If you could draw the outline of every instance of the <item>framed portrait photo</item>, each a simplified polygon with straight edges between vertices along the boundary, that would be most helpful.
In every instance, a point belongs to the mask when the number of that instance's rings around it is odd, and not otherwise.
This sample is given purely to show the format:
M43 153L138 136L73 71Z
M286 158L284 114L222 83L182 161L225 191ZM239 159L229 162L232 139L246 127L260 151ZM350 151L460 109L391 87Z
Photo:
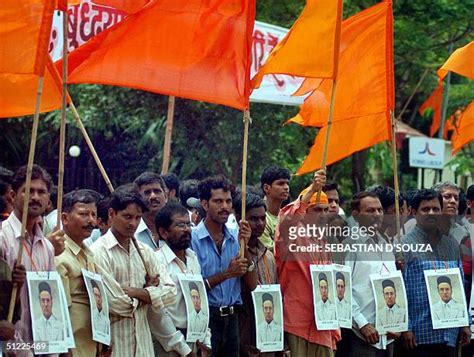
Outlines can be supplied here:
M281 351L284 349L283 332L283 310L281 290L279 284L273 284L269 285L258 285L256 289L252 293L252 297L254 306L256 329L256 347L262 352L272 352Z
M339 325L340 327L345 328L352 328L352 276L351 278L352 272L350 266L335 264L333 265L334 275L333 273L336 292L336 309Z
M318 330L331 330L339 328L339 324L336 307L336 295L334 270L332 265L310 265L310 270L312 283L313 297L314 313L316 324Z
M465 294L460 272L459 268L448 268L450 269L424 270L425 281L428 293L429 302L432 321L433 329L460 327L468 326L468 314Z
M187 313L187 327L186 342L191 342L193 343L197 341L203 342L205 337L209 322L209 310L207 294L202 276L199 274L178 274L177 276L182 290L185 301Z
M110 345L111 337L111 330L109 314L109 309L106 291L103 283L102 276L84 269L82 269L82 272L86 287L89 297L93 340L106 345Z

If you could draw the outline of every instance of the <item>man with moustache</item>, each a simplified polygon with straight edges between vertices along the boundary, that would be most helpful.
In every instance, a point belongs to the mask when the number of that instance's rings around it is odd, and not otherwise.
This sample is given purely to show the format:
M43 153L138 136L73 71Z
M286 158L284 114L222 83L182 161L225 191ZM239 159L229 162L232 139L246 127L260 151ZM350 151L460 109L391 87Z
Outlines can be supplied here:
M336 347L336 343L340 338L339 330L317 330L314 320L312 282L310 271L310 264L329 264L331 260L330 254L324 251L324 247L327 242L325 238L308 232L307 227L322 227L326 222L328 211L328 202L326 194L322 191L318 201L318 193L323 187L326 181L326 175L324 170L319 170L314 175L311 185L302 192L297 200L282 208L279 217L279 223L275 240L275 258L277 263L278 275L283 297L284 323L285 337L292 355L301 356L334 356L334 351ZM305 252L294 251L292 247L307 246L313 244L321 248L321 251ZM297 231L302 228L305 233L291 238L291 231Z
M466 312L462 304L454 300L452 296L452 286L451 279L447 276L439 276L437 279L437 289L440 299L440 300L433 305L433 318L438 320L451 319L461 318L465 316Z
M2 227L0 231L0 249L6 262L12 270L18 257L19 246L23 244L22 263L28 271L51 271L55 270L54 256L55 250L51 242L44 237L39 223L49 201L49 190L52 184L51 177L44 169L37 165L33 165L31 179L31 183L26 226L26 239L21 238L21 222L23 211L27 171L26 166L19 168L12 177L12 192L14 203L14 208L8 219L2 222ZM21 317L15 325L17 333L16 337L26 342L33 341L30 309L29 304L27 284L24 284L19 291L21 306ZM63 237L57 235L58 248L62 243Z
M114 356L148 356L153 355L154 351L147 315L149 308L158 312L165 307L175 303L176 287L170 278L164 265L159 262L154 253L148 246L134 240L134 234L141 220L143 212L147 211L147 205L134 185L125 185L116 189L111 196L109 215L112 221L110 230L91 246L99 272L106 275L106 283L111 319L111 342L113 346Z
M259 342L265 343L272 342L278 342L282 340L282 327L274 319L274 303L273 296L267 292L262 295L262 309L264 317L264 321L258 325Z
M278 215L283 202L289 198L289 184L291 176L289 170L275 166L270 166L265 168L261 176L261 188L265 195L265 199L267 207L266 218L266 224L264 233L260 237L260 241L273 253L275 233L275 229L278 221Z
M334 217L340 214L340 200L338 188L338 184L334 182L327 182L324 187L323 190L326 195L328 199L329 207L328 213L333 217Z
M70 192L63 197L63 204L61 218L65 235L65 251L55 259L57 269L63 283L72 324L73 333L75 338L76 348L72 350L72 356L90 356L95 354L97 350L97 342L92 340L92 331L89 296L84 281L82 269L96 272L93 256L89 249L85 248L83 241L89 237L96 224L96 218L97 211L95 195L88 190L83 189Z
M155 219L156 229L162 242L161 247L155 253L160 263L166 266L171 278L177 287L176 303L165 310L155 313L149 310L148 317L152 333L156 340L155 347L155 355L164 356L186 356L192 354L196 349L201 349L201 356L209 356L211 344L209 327L205 329L205 336L202 343L186 343L186 334L188 325L185 300L177 275L182 273L201 274L201 268L196 255L190 248L191 240L191 224L187 209L180 204L171 201L159 211Z
M447 222L446 227L439 227L445 231L445 234L449 235L455 239L459 244L465 239L469 239L470 234L468 228L465 226L455 221L459 211L460 190L458 186L452 182L446 181L434 185L432 189L440 193L443 200L442 213L443 214L442 218L443 222Z
M393 339L398 338L400 334L395 333L379 334L375 327L376 315L375 297L372 290L371 283L369 278L371 274L380 274L385 271L396 271L395 255L388 247L389 243L379 230L382 226L384 212L381 202L375 193L364 191L354 195L351 202L352 214L358 224L359 229L350 237L346 238L345 243L350 244L356 243L381 248L382 252L375 253L362 250L356 250L345 254L345 264L352 269L352 303L353 327L348 339L350 347L349 356L354 357L358 356L389 357L393 355Z
M147 210L143 214L142 219L135 233L135 236L137 240L147 245L154 250L159 247L159 239L154 222L155 216L160 209L166 205L167 201L167 187L162 177L156 173L150 172L144 172L134 180L134 183L137 187L140 194L147 204Z
M390 279L386 279L382 281L382 291L385 303L385 305L377 312L378 325L382 326L386 326L403 323L405 322L405 317L406 313L405 309L399 306L396 302L397 295L394 281Z
M402 334L402 341L410 356L456 356L457 341L462 346L469 344L471 333L469 327L433 329L432 318L430 312L428 293L425 282L424 270L440 270L451 268L459 268L462 275L462 267L458 242L451 236L444 235L439 227L444 201L440 193L434 190L423 189L416 192L411 201L411 205L416 219L416 227L402 238L402 243L411 245L420 244L430 245L432 252L408 252L404 254L405 263L403 274L407 296L408 316L408 331ZM466 325L470 324L466 315Z
M250 290L254 290L257 284L255 266L250 259L247 244L251 234L248 222L242 220L238 231L229 228L226 224L232 209L232 195L233 187L228 179L222 176L207 177L199 183L199 194L202 206L206 212L206 218L202 221L192 231L192 247L198 257L208 294L210 317L209 325L212 333L211 342L214 356L239 356L239 325L238 314L242 306L241 287L241 277ZM239 256L240 240L244 240L244 257Z

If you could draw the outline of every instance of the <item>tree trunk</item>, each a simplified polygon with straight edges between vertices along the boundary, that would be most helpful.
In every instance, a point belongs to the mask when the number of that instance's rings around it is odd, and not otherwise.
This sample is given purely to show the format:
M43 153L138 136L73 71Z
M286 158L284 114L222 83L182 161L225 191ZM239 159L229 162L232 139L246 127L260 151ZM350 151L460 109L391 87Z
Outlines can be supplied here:
M365 186L365 178L364 173L366 165L365 165L367 157L367 150L362 150L364 151L357 152L352 155L352 174L351 174L353 185L353 193L360 192Z

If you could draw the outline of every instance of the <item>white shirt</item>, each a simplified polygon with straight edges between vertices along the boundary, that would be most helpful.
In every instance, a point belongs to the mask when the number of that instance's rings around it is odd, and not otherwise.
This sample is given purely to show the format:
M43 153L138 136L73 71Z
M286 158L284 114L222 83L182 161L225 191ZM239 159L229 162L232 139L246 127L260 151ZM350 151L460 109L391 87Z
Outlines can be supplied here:
M186 342L186 338L178 329L187 329L187 312L184 298L177 275L181 273L201 274L201 268L196 255L189 247L185 252L186 260L186 264L180 260L164 241L160 241L161 248L156 250L155 254L161 264L165 265L171 278L177 287L176 303L157 313L149 311L148 315L148 319L153 336L159 341L165 351L169 352L174 350L182 355L188 355L192 350ZM211 336L210 329L208 327L203 343L210 348L211 344L210 340Z
M336 306L339 320L340 319L349 319L351 314L351 307L349 303L343 298L342 300L337 299L336 304Z
M406 313L405 309L396 304L395 304L390 308L386 305L378 311L378 324L384 326L403 323L405 322L405 317Z
M59 320L52 314L47 320L43 314L35 322L35 341L45 341L49 342L58 341L64 341L64 326L63 322Z
M277 324L273 319L269 324L268 322L264 321L258 325L258 330L259 342L265 343L268 342L276 342L281 341L281 337L282 331L281 325Z
M448 319L458 318L462 318L465 316L464 311L463 305L457 302L452 298L447 304L441 300L434 304L433 305L433 318L441 320Z
M329 299L324 302L321 300L317 302L316 307L316 312L318 320L323 321L332 320L336 320L336 311L334 303L332 303Z
M395 258L394 254L385 250L383 253L361 252L348 252L345 257L345 265L350 266L352 271L352 303L353 325L353 331L357 336L365 341L365 340L358 330L369 323L375 326L375 317L376 313L375 300L370 279L370 274L381 274L391 272L396 272ZM349 237L343 243L355 243L376 244L374 238L371 237L367 236L359 236L357 240ZM379 342L373 346L379 349L385 349L387 342L386 335L381 335ZM385 245L389 244L377 232L378 244Z
M192 332L199 332L203 333L206 332L207 327L208 323L208 317L203 310L200 310L198 314L194 309L190 314L189 321L189 325L188 330Z
M101 333L108 335L110 330L110 322L109 317L105 314L103 309L99 312L97 308L96 307L93 311L93 326L95 330Z

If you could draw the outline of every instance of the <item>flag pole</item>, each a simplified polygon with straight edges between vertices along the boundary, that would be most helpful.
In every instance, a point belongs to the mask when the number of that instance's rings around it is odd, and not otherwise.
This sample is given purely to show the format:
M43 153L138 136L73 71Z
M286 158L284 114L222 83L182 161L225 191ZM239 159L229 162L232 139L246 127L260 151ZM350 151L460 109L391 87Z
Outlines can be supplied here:
M64 174L65 152L66 121L68 89L67 82L67 71L68 63L67 65L68 55L68 13L67 8L63 13L63 42L62 75L62 102L61 111L60 132L59 155L58 181L57 198L57 218L56 227L59 229L61 221L62 205L63 198Z
M416 94L424 79L428 73L430 69L431 68L427 68L424 72L419 81L415 87L409 98L408 98L396 119L397 121L401 120L401 118L408 106L411 102L415 94Z
M244 128L243 147L242 173L241 204L241 219L245 221L246 215L246 192L247 194L246 185L247 167L248 145L249 127L251 120L249 109L245 109L243 117ZM240 258L244 258L245 247L245 243L242 238L240 241Z
M90 138L82 122L80 117L74 104L71 99L70 106L72 113L81 132L87 144L96 163L101 173L110 192L115 191L110 180L92 143Z
M22 221L19 248L16 261L16 265L20 265L22 261L23 251L23 244L27 234L26 229L28 214L28 210L30 197L31 179L34 160L39 121L40 106L44 80L44 75L41 75L38 80L35 110L33 122L32 135L30 145L27 167L24 198L22 216ZM13 316L18 290L18 286L14 283L12 291L7 318L8 322L12 322Z
M335 103L337 83L336 77L333 82L331 97L330 108L328 118L326 134L324 143L324 147L322 156L322 160L321 169L326 172L326 167L328 151L330 135L331 130L332 126ZM321 188L317 193L316 202L319 203L321 195Z
M165 137L164 141L163 156L162 168L161 173L162 175L168 173L170 161L171 145L172 134L173 128L174 113L175 107L175 96L169 96L167 117Z
M396 230L396 238L399 242L400 238L400 233L401 229L400 224L400 208L399 201L400 193L398 175L397 151L396 148L396 123L394 113L392 110L390 113L391 119L391 123L392 139L391 143L392 155L392 162L394 179L395 201Z

